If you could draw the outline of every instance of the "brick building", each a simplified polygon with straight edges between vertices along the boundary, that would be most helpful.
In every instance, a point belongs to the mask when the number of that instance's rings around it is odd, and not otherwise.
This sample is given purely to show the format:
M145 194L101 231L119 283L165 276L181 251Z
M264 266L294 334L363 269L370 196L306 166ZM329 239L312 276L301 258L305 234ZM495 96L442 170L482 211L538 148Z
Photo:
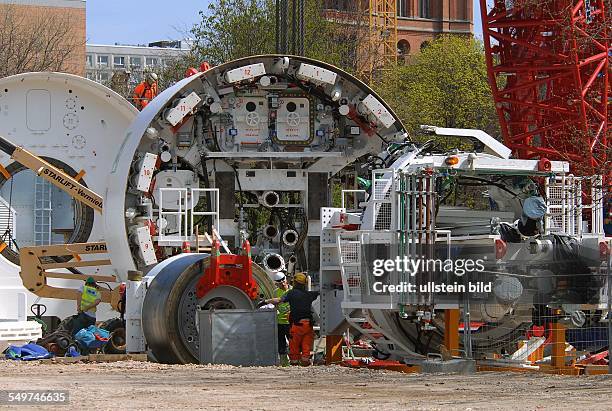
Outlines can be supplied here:
M6 16L9 12L14 14L16 18L23 19L26 23L30 18L32 22L42 21L42 18L57 17L56 21L68 26L69 30L64 37L65 45L69 52L61 71L78 75L85 76L86 36L86 0L0 0L0 13Z
M422 48L438 34L473 34L473 8L472 0L397 0L398 22L398 49L401 54L409 54Z
M418 51L439 34L461 34L472 35L474 30L473 21L473 9L472 0L397 0L398 30L398 42L397 46L400 56L407 56ZM356 1L363 1L362 8L367 9L369 2L362 0L325 0L325 6L329 11L350 11L355 8Z

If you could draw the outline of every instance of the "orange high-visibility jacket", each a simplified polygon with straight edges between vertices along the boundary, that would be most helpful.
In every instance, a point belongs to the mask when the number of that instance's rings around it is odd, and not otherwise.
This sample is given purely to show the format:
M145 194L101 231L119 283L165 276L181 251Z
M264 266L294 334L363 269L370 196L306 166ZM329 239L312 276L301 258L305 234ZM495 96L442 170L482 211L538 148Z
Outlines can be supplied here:
M144 109L148 105L151 100L157 96L158 92L158 86L156 82L151 85L144 81L138 84L134 90L134 96L133 94L134 103L139 110Z

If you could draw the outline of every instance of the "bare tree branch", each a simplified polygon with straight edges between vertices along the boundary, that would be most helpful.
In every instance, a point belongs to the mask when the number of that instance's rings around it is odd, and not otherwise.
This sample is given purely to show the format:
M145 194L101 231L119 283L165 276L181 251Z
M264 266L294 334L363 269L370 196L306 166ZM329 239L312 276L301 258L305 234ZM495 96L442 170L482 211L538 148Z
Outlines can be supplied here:
M79 38L72 29L73 22L72 16L68 14L45 13L41 11L31 12L24 12L13 5L0 5L0 77L8 76L25 72L48 71L70 71L76 69L69 66L78 53L79 48L83 47L84 40Z

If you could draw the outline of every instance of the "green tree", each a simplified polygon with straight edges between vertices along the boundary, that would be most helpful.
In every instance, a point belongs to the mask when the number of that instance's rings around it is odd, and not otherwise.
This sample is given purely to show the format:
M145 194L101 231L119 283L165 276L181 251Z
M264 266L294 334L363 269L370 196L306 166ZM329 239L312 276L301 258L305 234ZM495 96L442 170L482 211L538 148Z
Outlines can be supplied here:
M215 65L244 57L275 52L276 24L275 0L215 0L209 5L207 11L200 11L201 21L190 30L194 40L193 54L201 60L206 60ZM305 29L304 48L305 56L320 60L343 67L340 63L347 60L346 55L352 52L352 47L345 40L351 37L338 30L338 25L323 17L323 0L306 0L304 21Z
M496 137L500 135L498 121L487 77L487 71L482 42L469 37L444 35L431 42L429 46L416 55L404 66L399 66L387 72L376 87L382 96L394 109L410 132L416 132L422 124L449 127L481 129Z
M273 0L216 0L209 5L207 12L200 10L201 21L192 30L192 34L195 38L194 51L203 58L208 60L211 64L216 65L239 58L252 55L273 53L275 45L275 12Z
M198 69L202 61L200 58L195 55L193 49L190 52L180 57L167 60L163 69L157 72L159 78L158 85L160 92L171 86L185 77L185 73L187 69L192 67Z

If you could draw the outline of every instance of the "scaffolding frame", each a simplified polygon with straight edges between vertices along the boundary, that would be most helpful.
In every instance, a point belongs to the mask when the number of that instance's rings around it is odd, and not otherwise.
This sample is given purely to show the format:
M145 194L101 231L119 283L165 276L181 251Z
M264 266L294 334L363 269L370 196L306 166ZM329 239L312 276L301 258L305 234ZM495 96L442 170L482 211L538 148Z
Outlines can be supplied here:
M398 58L397 46L398 38L398 29L397 4L396 0L369 0L369 5L370 51L381 50L381 59L371 59L372 68L370 71L370 81L372 81L374 73L377 69L376 65L380 64L383 71L391 66L397 64Z

